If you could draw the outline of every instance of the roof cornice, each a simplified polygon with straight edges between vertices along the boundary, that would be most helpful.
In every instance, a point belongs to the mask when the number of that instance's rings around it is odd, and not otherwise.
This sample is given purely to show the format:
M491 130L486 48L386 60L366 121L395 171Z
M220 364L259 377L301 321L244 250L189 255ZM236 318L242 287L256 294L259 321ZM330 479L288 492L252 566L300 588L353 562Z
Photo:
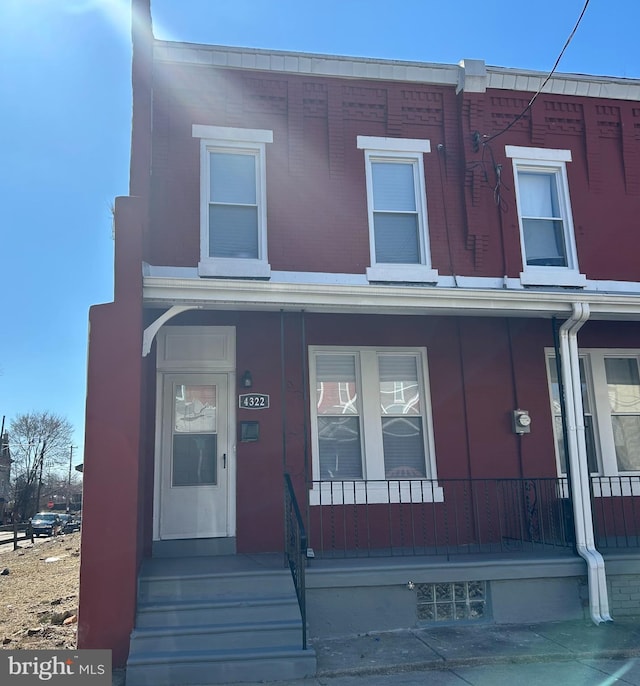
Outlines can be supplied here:
M423 83L455 87L459 90L481 92L488 88L529 92L537 92L548 75L544 72L500 67L486 66L482 60L463 60L458 64L451 64L390 60L222 46L155 40L154 45L154 59L159 62L179 63L203 66L318 76ZM640 101L640 79L556 73L544 86L543 93Z

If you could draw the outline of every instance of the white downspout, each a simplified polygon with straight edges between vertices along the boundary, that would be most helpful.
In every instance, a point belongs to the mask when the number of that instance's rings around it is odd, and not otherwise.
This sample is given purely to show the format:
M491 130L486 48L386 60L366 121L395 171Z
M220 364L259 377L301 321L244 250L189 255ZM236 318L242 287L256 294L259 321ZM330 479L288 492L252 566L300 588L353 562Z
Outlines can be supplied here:
M605 563L603 557L595 547L595 543L590 491L590 476L588 464L585 433L584 412L582 397L582 387L579 368L579 353L577 341L577 332L590 316L589 304L581 304L582 314L568 337L570 351L569 356L572 372L574 406L576 421L578 449L578 462L582 496L582 510L584 522L585 538L585 546L594 560L598 588L600 615L603 621L612 621L609 610L608 595L606 583ZM574 315L580 306L574 304Z
M568 440L567 451L573 497L574 517L576 537L576 549L587 564L590 611L592 620L597 624L610 620L604 561L601 554L595 549L589 487L589 474L586 449L584 418L577 338L577 333L589 317L590 312L588 304L574 303L572 316L560 328L560 342L562 378L565 389L566 417Z

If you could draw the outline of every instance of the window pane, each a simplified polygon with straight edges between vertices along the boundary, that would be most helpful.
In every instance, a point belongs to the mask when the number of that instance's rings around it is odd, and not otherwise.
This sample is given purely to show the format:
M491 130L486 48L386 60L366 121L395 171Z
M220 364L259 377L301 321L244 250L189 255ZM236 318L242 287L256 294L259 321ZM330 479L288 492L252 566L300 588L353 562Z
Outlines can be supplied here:
M528 265L537 266L567 266L564 239L563 221L557 221L537 219L523 219L523 226L526 261Z
M595 440L594 424L592 416L584 416L585 424L585 437L587 456L587 460L588 468L590 473L598 473L599 469L597 460L597 456Z
M617 462L619 471L640 471L640 416L619 415L612 417L612 421Z
M319 414L330 415L358 414L358 400L356 386L355 358L353 355L338 354L334 355L317 355L316 360L316 396L317 410Z
M588 469L590 473L599 473L593 423L593 418L589 416L585 416L585 437ZM561 417L557 415L554 419L554 428L560 464L560 470L562 474L566 474L567 470L566 463L566 455L565 451Z
M560 403L559 389L557 373L557 366L555 357L548 358L548 373L551 384L552 402L552 407L554 414L560 414L561 410ZM591 412L590 403L586 380L585 362L583 358L579 358L579 367L581 383L583 410L586 414Z
M172 486L212 485L217 483L216 467L217 463L217 435L213 434L204 435L192 434L174 434L173 441L172 468Z
M548 359L548 371L551 389L551 397L554 427L554 433L560 465L561 474L566 474L566 457L562 425L561 410L556 362L555 356ZM593 418L590 409L590 403L586 379L585 361L581 358L579 362L585 429L585 437L588 469L592 473L599 473Z
M611 419L618 467L620 471L633 471L640 470L640 378L636 359L630 358L605 358L605 367L608 389L608 395L612 415Z
M258 259L258 211L256 206L209 205L209 246L210 256L215 257L242 258Z
M254 155L231 153L210 153L211 166L210 171L210 201L228 204L256 204L256 159Z
M551 357L547 359L548 373L550 382L551 392L552 411L554 415L558 415L561 411L560 396L557 371L556 358Z
M618 413L640 413L640 380L637 361L631 358L605 358L605 365L611 411Z
M336 417L326 416L319 416L318 424L320 476L321 480L335 480L362 479L362 464L360 442L359 418L351 416Z
M414 214L396 214L375 212L374 217L375 247L376 259L377 263L420 264L420 252L418 232L418 216Z
M417 478L426 476L426 470L419 384L417 358L412 355L390 355L378 355L380 403L382 418L383 444L385 467L386 478Z
M562 425L562 419L560 415L556 415L554 418L554 432L556 440L557 452L560 464L560 470L562 474L566 474L567 469L566 464L566 454L564 445L564 441Z
M414 169L411 163L395 163L373 162L371 166L373 191L374 211L405 211L414 212L416 208L416 203L414 181Z
M385 477L391 479L418 478L426 476L423 433L421 417L382 417L384 459L385 465Z
M393 414L406 415L420 415L421 411L420 396L420 390L418 382L417 361L414 356L402 355L381 355L378 359L379 368L380 398L381 411L383 415Z
M525 217L538 218L560 218L555 174L524 172L518 172L518 178L521 215Z
M175 401L174 410L174 431L178 433L216 432L216 385L175 385L174 392Z

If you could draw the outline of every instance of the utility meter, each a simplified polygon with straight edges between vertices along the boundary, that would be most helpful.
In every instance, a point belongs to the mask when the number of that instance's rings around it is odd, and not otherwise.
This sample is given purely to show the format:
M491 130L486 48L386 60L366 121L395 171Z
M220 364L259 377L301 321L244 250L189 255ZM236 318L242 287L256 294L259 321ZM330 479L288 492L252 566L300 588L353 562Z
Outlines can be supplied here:
M517 434L521 434L530 433L531 427L531 418L529 412L525 410L518 409L513 411L512 419L513 421L513 431Z

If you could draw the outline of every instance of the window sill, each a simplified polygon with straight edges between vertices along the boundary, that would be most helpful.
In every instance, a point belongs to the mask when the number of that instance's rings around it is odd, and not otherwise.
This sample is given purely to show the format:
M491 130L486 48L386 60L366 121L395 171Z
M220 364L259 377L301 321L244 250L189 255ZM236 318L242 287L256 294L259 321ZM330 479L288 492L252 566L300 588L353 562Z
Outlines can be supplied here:
M586 276L577 271L563 268L540 267L542 268L530 268L520 273L520 281L523 286L555 286L584 288L587 284Z
M367 268L366 273L368 281L373 282L407 282L435 284L438 280L438 271L422 265L388 265L377 265Z
M363 481L339 481L315 482L309 492L309 502L310 506L360 504L417 503L444 502L444 492L442 487L438 486L437 481L426 479L416 479L414 480L396 480L369 482Z
M215 258L211 258L200 261L198 265L198 275L202 277L256 278L266 279L271 277L271 269L269 263L265 261L253 259Z

